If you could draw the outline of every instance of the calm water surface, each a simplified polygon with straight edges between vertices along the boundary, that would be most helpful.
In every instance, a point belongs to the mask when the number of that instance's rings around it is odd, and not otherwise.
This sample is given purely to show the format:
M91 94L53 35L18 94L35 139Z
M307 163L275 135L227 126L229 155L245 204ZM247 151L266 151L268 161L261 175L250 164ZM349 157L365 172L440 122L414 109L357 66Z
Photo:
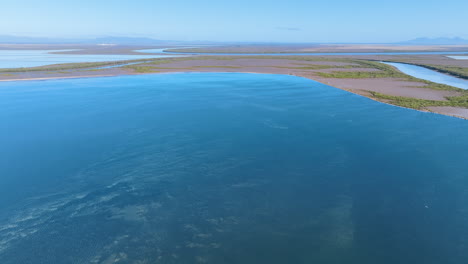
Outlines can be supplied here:
M170 49L161 48L163 49L154 49L136 50L142 53L141 55L124 55L112 54L101 55L73 54L55 54L52 52L58 52L64 50L0 50L0 68L9 68L34 67L54 64L69 63L92 62L115 61L127 60L176 57L195 55L260 55L277 56L300 55L378 55L406 55L429 54L468 54L468 52L419 52L397 53L272 53L248 54L226 53L212 53L208 54L202 53L184 53L170 52Z
M68 63L91 62L116 61L152 58L167 57L163 55L99 55L73 54L54 54L51 52L58 52L61 50L0 50L0 68L9 68L32 67L54 64Z
M411 76L421 79L426 80L437 83L444 84L456 87L463 89L468 89L468 80L458 78L445 74L419 66L401 63L388 62L384 62L385 64L390 65L395 67L402 72Z
M459 60L468 60L468 56L448 56L448 57Z
M416 264L465 263L468 258L468 122L464 120L389 106L309 80L290 76L226 73L174 74L67 80L0 83L0 263L297 263Z

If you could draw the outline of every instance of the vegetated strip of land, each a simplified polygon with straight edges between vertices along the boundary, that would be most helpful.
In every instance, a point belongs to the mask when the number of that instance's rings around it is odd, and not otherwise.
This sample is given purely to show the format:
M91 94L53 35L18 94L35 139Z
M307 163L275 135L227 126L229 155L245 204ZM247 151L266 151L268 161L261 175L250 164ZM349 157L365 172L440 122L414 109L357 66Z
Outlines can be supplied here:
M405 61L391 60L391 62L407 63L408 64L424 67L442 73L454 76L459 78L468 80L468 67L452 66L440 65L430 64L419 62L413 63Z
M38 72L53 71L80 69L95 68L109 66L115 66L122 65L130 63L136 63L140 62L142 63L150 61L149 59L139 59L135 60L118 61L96 62L72 63L55 64L43 66L31 67L9 68L0 68L0 73L28 72L32 72L36 71Z
M176 58L163 58L113 62L82 63L64 64L29 68L11 69L0 69L0 80L52 79L59 78L72 78L155 73L188 72L241 72L283 74L295 75L311 79L383 102L404 107L461 117L468 118L468 91L447 85L439 84L415 78L402 73L392 66L380 63L379 60L392 61L415 64L455 75L462 78L468 78L467 67L464 67L463 62L450 59L443 56L371 56L367 57L339 56L326 56L322 57L312 56L209 56L200 56ZM116 68L98 69L100 67L114 65ZM137 62L129 66L124 64Z
M293 44L271 45L246 45L233 45L213 46L182 48L175 48L168 50L172 52L191 53L264 53L338 53L361 52L432 52L443 51L448 52L468 51L468 45L402 45L380 44Z

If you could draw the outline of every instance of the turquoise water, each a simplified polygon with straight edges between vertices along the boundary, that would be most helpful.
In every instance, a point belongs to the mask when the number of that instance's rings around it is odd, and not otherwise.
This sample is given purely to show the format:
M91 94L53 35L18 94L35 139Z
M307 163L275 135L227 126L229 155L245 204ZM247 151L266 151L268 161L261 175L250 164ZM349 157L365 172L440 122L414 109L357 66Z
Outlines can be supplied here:
M230 73L125 76L105 78L0 83L0 263L114 263L118 258L120 263L348 263L365 264L426 263L465 263L468 258L468 138L468 121L386 105L309 80L291 76Z
M166 55L96 55L60 54L54 54L51 52L57 52L60 50L0 50L0 68L9 68L32 67L54 64L68 63L91 62L116 61L125 60L131 60L151 58L169 57Z
M468 89L468 80L458 78L445 74L419 66L409 64L389 62L382 62L395 67L402 72L411 76L421 79L426 80L437 83L444 84L463 89Z

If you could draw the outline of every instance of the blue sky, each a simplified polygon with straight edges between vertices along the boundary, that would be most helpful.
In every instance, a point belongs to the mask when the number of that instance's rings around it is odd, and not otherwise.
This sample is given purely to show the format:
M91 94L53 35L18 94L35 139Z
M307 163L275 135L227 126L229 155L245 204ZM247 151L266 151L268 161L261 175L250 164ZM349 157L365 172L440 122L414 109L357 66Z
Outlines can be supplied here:
M160 39L186 40L302 42L391 42L421 37L452 37L457 36L468 38L468 0L448 0L444 1L426 0L396 0L390 1L380 0L325 0L321 1L307 0L240 0L234 1L216 0L152 0L79 0L7 0L2 3L0 9L0 35L46 36L51 37L68 37L127 36L150 37Z

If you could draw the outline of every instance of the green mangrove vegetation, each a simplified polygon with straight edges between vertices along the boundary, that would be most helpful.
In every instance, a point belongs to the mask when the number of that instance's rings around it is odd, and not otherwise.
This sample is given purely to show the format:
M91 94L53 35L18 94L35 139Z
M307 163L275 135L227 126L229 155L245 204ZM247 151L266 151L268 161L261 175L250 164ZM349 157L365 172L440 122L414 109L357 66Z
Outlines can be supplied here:
M468 92L464 92L461 96L446 97L447 100L443 101L437 100L430 100L414 98L397 96L388 95L372 91L368 91L371 95L372 98L392 104L404 107L422 110L422 109L433 106L446 106L457 107L468 108Z
M438 90L463 91L465 90L459 88L443 84L440 84L425 80L413 77L405 74L401 72L396 68L390 65L384 64L376 61L362 60L350 60L353 62L360 65L364 68L372 68L380 71L337 71L329 73L324 73L320 72L316 73L318 76L326 78L344 78L355 79L378 78L398 78L404 81L419 83L423 83L425 86L420 86L416 85L410 87L417 87Z
M56 64L43 66L33 67L12 68L8 68L0 69L0 72L10 73L19 72L24 72L47 71L57 71L68 70L81 69L101 67L118 65L128 63L138 62L141 61L142 63L148 61L147 59L143 60L119 61L110 62L106 62L74 63Z
M298 55L280 56L247 55L245 56L201 56L179 57L161 58L107 62L79 63L58 64L38 67L7 69L0 69L0 76L9 77L26 72L40 71L47 74L68 73L73 70L100 71L99 67L112 66L122 69L130 70L135 73L157 73L163 70L190 70L194 71L202 69L219 68L240 69L244 66L222 65L207 65L173 66L175 62L190 61L205 61L222 60L233 60L256 59L268 60L272 59L288 61L286 65L271 63L261 66L249 65L244 67L269 67L309 71L317 76L325 78L364 79L387 78L394 78L402 81L413 82L415 86L408 86L408 88L415 87L439 90L458 91L458 96L446 97L446 100L429 100L389 95L376 92L368 91L368 96L376 100L404 107L423 110L435 106L447 106L468 108L468 91L447 85L435 83L410 76L403 73L393 66L381 63L375 60L335 57L302 56ZM402 62L420 66L468 79L468 68L452 66L433 65L418 63ZM319 71L332 68L330 72ZM324 65L317 62L329 62ZM354 69L348 71L342 69ZM332 69L341 69L335 71ZM129 63L135 64L125 65Z

